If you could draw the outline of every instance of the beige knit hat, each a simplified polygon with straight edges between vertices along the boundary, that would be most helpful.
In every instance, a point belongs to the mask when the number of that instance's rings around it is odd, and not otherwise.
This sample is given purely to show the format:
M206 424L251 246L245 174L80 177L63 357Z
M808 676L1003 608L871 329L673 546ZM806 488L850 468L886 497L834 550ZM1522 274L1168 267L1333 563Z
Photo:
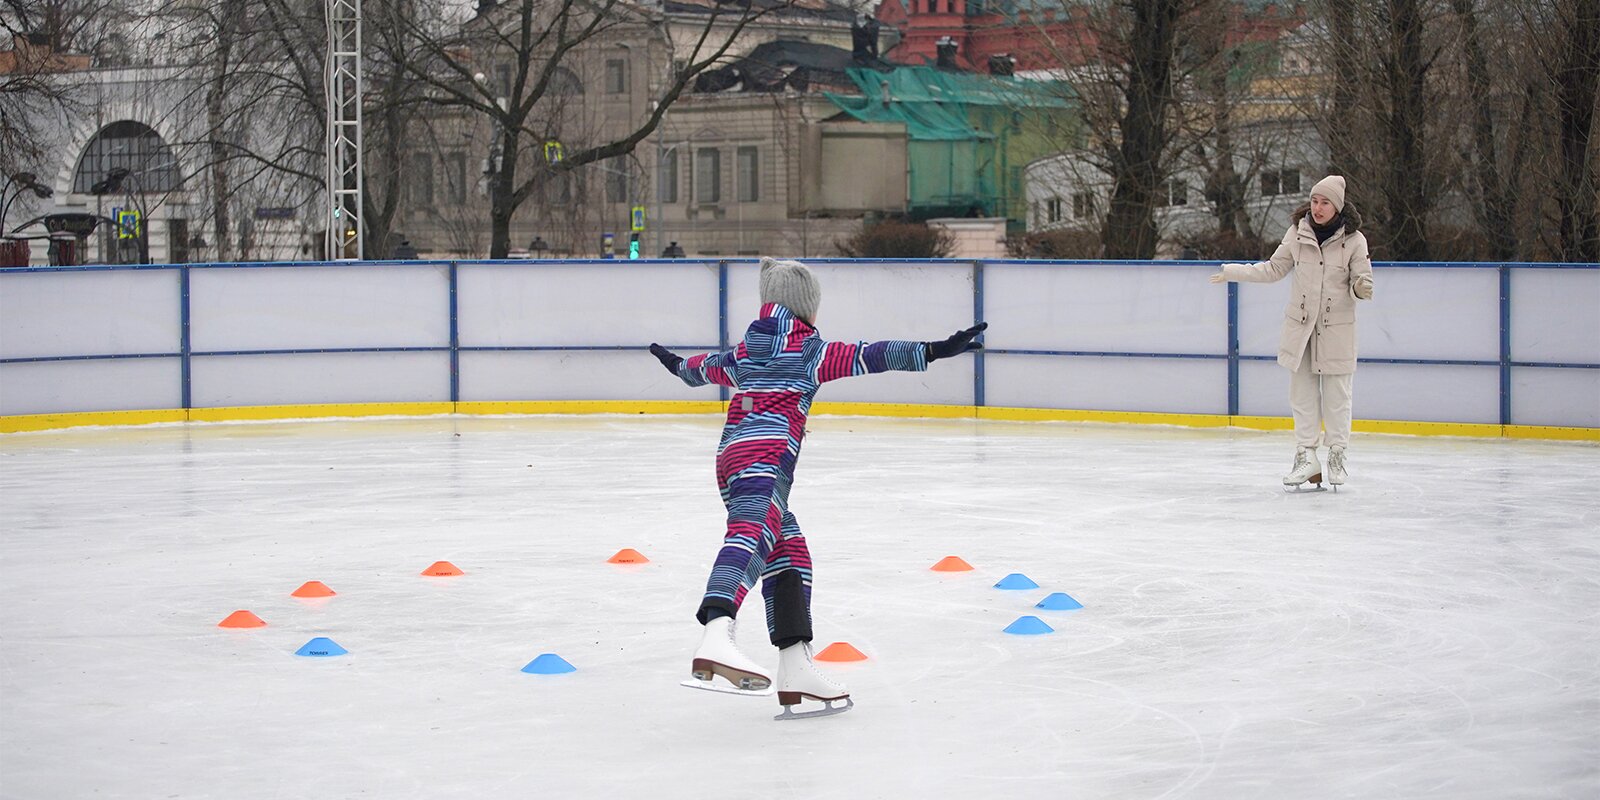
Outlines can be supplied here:
M760 300L762 304L776 303L787 308L797 317L809 324L814 324L821 298L820 287L810 269L798 261L781 261L763 256L760 263Z
M1330 201L1338 212L1342 212L1345 204L1345 195L1346 183L1344 177L1337 175L1330 175L1317 182L1312 188L1310 194L1313 196L1320 195Z

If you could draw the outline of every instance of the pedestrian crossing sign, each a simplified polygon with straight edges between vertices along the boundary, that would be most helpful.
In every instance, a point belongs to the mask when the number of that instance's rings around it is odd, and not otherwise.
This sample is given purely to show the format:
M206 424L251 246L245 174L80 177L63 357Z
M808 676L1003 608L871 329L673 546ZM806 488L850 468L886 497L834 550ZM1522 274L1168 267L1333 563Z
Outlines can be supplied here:
M133 239L140 237L140 213L136 210L117 210L116 215L119 239Z
M646 211L644 206L633 206L631 210L631 230L636 232L646 230Z

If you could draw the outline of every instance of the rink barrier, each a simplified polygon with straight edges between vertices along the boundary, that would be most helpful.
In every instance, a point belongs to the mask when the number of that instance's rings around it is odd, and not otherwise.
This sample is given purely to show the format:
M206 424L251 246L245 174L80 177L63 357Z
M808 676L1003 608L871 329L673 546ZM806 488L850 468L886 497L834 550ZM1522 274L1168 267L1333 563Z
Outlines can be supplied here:
M0 417L0 434L88 427L125 426L195 422L235 422L445 416L614 415L701 415L726 413L727 403L722 401L508 401L504 402L322 404L62 413ZM865 403L818 403L812 407L813 416L878 417L932 419L966 419L1024 422L1097 423L1198 428L1234 428L1262 431L1293 430L1293 420L1285 417L1242 416L1031 408ZM1354 432L1404 435L1557 440L1600 442L1600 429L1577 427L1357 419L1351 424Z
M515 353L519 354L638 352L642 345L513 345L467 346L462 343L458 289L462 267L619 265L617 261L441 262L393 261L154 265L0 269L0 278L9 273L177 271L179 291L179 351L16 356L0 358L0 365L177 358L181 372L181 408L0 415L0 433L89 425L125 425L170 422L463 414L502 414L713 413L723 408L729 391L719 386L721 401L550 400L528 401L462 401L460 373L462 354ZM816 414L1120 423L1283 430L1292 426L1288 418L1240 414L1240 364L1275 360L1274 356L1242 353L1239 340L1239 283L1227 287L1227 340L1226 353L1075 349L993 348L975 353L970 405L849 402L816 404ZM196 270L234 271L259 269L403 267L440 267L448 273L448 344L423 346L193 349L190 279ZM309 354L445 354L448 358L450 401L334 403L193 407L192 366L195 359ZM986 360L990 354L1082 359L1227 361L1227 414L1210 414L991 406L987 403ZM1376 264L1381 269L1499 271L1499 359L1360 358L1362 364L1499 368L1499 423L1355 420L1357 431L1421 435L1488 436L1600 441L1600 428L1513 424L1510 399L1513 367L1596 371L1598 363L1511 359L1511 273L1516 270L1598 270L1600 265L1559 263L1388 263ZM970 267L973 317L985 319L985 273L992 267L1216 267L1210 262L1119 262L913 261L873 260L865 266ZM715 266L717 282L718 349L729 348L729 260L640 261L628 265ZM848 259L811 259L811 263L854 266ZM709 350L710 344L679 344L674 349Z

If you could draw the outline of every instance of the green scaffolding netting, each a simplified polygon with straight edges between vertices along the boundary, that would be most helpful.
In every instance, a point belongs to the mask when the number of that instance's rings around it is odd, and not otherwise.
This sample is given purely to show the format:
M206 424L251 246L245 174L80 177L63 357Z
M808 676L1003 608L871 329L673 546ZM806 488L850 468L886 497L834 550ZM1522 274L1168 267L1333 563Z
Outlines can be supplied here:
M958 216L975 209L989 215L1010 216L1016 198L1011 197L1005 173L1018 156L1010 135L1015 114L1059 111L1070 107L1064 87L1057 82L1020 80L1016 78L942 71L931 67L899 67L889 71L849 68L846 75L861 89L861 96L825 95L844 113L863 122L903 124L908 138L909 202L913 210L933 209Z

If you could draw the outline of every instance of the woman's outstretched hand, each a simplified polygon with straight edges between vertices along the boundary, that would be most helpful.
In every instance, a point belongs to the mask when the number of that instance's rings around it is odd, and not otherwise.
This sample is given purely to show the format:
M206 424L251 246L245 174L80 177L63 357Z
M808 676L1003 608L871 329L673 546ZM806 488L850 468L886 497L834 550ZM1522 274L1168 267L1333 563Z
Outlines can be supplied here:
M938 342L925 342L926 360L930 362L970 351L983 349L983 344L972 340L987 328L987 322L981 322L973 327L957 332L945 340Z

